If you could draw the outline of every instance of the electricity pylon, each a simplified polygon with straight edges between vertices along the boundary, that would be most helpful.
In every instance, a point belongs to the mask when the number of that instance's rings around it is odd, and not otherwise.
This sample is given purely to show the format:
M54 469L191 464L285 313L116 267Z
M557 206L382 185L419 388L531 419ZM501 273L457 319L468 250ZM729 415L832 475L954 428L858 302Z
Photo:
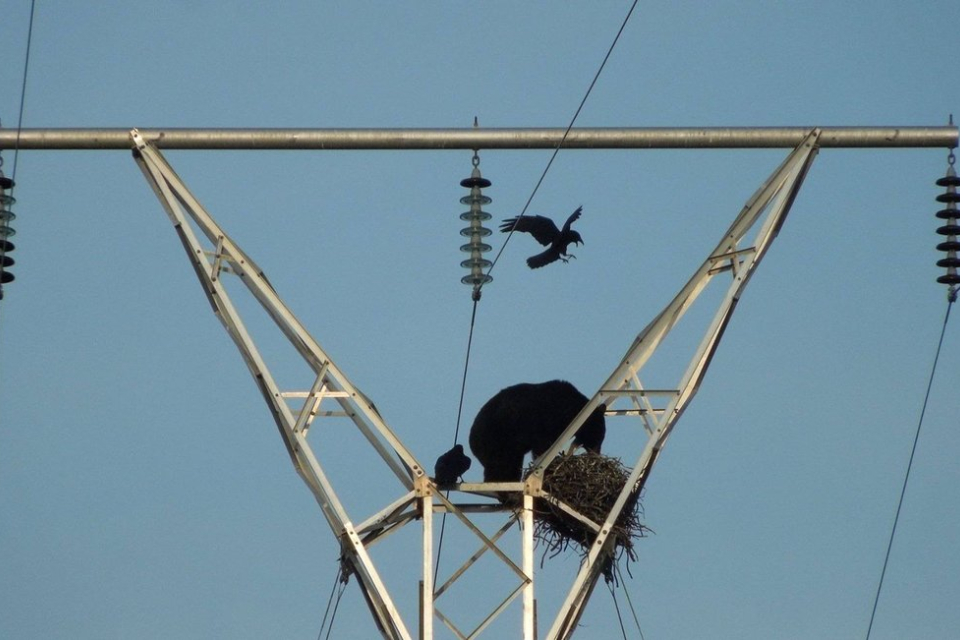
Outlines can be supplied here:
M697 391L743 291L779 231L820 146L821 129L811 130L751 197L696 272L672 300L636 337L621 361L551 448L536 460L524 483L462 483L453 492L490 497L497 491L512 491L521 497L516 508L496 502L468 507L450 500L436 486L412 452L406 448L368 398L345 375L288 308L251 258L236 244L188 190L154 144L135 130L129 132L135 159L174 226L212 308L239 349L271 413L294 466L315 497L326 520L341 546L343 563L356 578L383 638L411 640L410 626L401 616L368 551L371 546L400 527L419 521L422 526L422 563L419 638L433 640L435 620L440 620L459 638L475 638L518 597L522 596L522 639L536 640L533 499L551 499L595 532L595 538L546 636L558 640L572 637L615 542L611 530L624 508L641 491L672 430ZM607 519L597 523L543 489L543 472L594 410L604 403L607 418L624 418L639 425L635 442L640 453ZM307 435L318 419L339 418L351 421L399 483L402 495L359 523L352 519L314 453ZM437 600L488 551L501 560L516 577L516 585L475 629L463 632L452 617L437 607ZM714 280L728 283L715 311L676 386L650 388L641 381L649 360L678 322ZM237 277L312 371L299 389L281 389L246 328L223 282L223 277ZM480 540L480 548L441 585L434 585L433 512L449 512ZM517 523L521 526L521 556L518 561L501 548L499 541ZM506 513L506 522L492 535L484 534L474 519L485 513Z

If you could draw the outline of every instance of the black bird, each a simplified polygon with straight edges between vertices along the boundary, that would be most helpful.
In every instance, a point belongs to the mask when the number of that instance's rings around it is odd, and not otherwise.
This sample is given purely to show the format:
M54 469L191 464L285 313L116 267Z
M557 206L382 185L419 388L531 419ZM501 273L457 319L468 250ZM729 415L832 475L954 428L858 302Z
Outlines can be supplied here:
M439 457L435 464L435 475L434 480L439 485L454 484L470 467L472 461L470 457L466 456L462 445L458 444L451 449Z
M567 261L575 256L567 252L569 243L583 244L583 240L578 232L571 229L571 224L581 216L582 206L576 209L567 220L562 229L558 229L554 222L549 218L541 216L524 216L505 219L500 226L501 232L517 231L530 233L540 244L548 247L545 251L527 259L528 266L532 269L540 268L557 260Z

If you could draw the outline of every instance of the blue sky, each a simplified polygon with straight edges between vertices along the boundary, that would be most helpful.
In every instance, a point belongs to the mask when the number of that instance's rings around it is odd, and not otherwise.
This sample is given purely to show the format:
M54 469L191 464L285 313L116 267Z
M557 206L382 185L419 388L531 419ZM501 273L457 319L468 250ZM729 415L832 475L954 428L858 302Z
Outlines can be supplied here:
M242 360L210 310L166 216L128 153L115 151L22 151L17 166L16 276L0 308L0 636L15 638L315 638L336 571L338 549L312 496L297 476ZM645 521L657 533L641 541L626 584L647 638L859 638L864 634L946 304L937 276L935 180L946 171L946 150L822 150L779 237L745 293L698 396L684 415L646 486ZM388 3L52 2L37 3L24 127L464 127L566 127L630 3ZM165 156L223 227L259 263L290 307L422 462L429 464L452 443L471 306L469 288L460 284L460 180L470 174L470 152L169 152ZM577 123L581 126L943 126L960 101L953 75L960 4L931 2L640 2ZM522 261L538 249L529 237L512 238L478 308L460 439L484 400L511 383L566 378L590 395L605 380L635 336L687 280L752 193L788 151L561 151L529 211L560 219L583 204L578 260L533 272ZM960 628L960 454L960 345L955 322L948 328L872 638L949 638ZM480 151L494 221L518 214L547 163L549 151ZM16 126L29 2L4 0L0 4L0 118L7 129ZM354 462L349 433L314 434L357 521L367 517L374 470ZM418 536L411 526L374 553L409 620L414 621ZM355 583L344 592L333 636L360 640L377 635ZM577 637L620 638L609 592L599 586ZM507 584L495 567L484 567L450 607L469 620L483 598ZM577 568L575 556L545 561L540 610L550 610ZM443 565L474 543L452 532ZM514 613L491 636L518 637ZM9 176L14 153L2 152Z

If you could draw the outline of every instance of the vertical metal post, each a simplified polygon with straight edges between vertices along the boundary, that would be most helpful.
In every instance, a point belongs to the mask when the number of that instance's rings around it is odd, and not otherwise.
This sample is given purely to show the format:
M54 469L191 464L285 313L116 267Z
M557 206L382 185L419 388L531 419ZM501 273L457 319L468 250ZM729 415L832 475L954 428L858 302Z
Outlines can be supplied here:
M432 490L428 490L419 498L422 521L422 547L421 614L421 640L433 640L434 608L434 584L433 573L434 569L433 536L433 501Z
M524 490L521 527L522 543L522 570L528 580L523 589L523 640L536 640L535 617L535 592L534 569L534 529L533 496L528 492Z

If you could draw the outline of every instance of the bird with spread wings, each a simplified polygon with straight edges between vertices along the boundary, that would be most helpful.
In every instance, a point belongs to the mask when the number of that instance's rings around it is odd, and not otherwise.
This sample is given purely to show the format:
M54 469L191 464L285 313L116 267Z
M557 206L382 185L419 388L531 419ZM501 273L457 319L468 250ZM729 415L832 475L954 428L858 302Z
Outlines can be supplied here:
M552 220L543 216L520 216L504 220L500 227L501 232L517 231L530 233L540 244L549 247L544 251L527 259L528 266L532 269L539 268L558 260L565 262L576 256L568 253L568 246L572 243L579 245L583 244L583 240L578 232L571 229L571 224L581 216L582 206L576 209L568 218L562 229L558 228Z

